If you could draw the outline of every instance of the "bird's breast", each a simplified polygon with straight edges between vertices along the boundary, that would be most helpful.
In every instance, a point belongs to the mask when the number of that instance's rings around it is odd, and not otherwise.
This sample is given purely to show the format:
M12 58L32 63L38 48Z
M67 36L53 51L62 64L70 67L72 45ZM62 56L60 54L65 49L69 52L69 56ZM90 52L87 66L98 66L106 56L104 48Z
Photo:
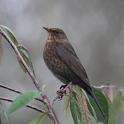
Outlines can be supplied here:
M44 60L49 69L54 73L62 73L67 72L68 68L67 70L67 67L63 62L58 56L56 49L56 48L58 44L57 43L49 42L47 43L46 43L43 54Z
M59 79L64 83L66 84L70 82L75 82L79 81L77 78L77 77L69 68L60 58L57 53L56 48L58 45L58 43L48 42L47 42L44 49L43 56L45 62L47 66L55 76Z

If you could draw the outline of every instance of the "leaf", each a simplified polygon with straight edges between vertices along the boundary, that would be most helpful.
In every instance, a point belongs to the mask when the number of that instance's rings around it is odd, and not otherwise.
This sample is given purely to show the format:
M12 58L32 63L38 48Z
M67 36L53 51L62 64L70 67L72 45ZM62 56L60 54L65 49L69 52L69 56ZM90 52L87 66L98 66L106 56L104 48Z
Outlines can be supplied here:
M43 122L47 115L47 113L40 113L39 115L32 119L30 123L28 124L39 124L43 123Z
M70 110L72 115L72 117L74 117L73 119L75 123L79 123L90 124L96 124L96 121L95 120L89 111L87 104L87 102L84 94L83 91L79 86L76 85L71 88L71 92L69 92L68 96L67 94L65 101L66 99L65 104L66 113L67 115L67 110ZM80 112L76 112L80 115L79 117L75 116L75 114L78 115L75 113L75 111L76 110L72 110L73 108L74 109L73 107L75 104L76 108L80 108L78 109L76 109ZM72 108L72 109L71 109L71 106L69 105L72 105ZM80 116L81 118L79 121ZM73 112L73 111L74 111L74 114ZM71 101L72 100L74 101ZM69 108L70 106L70 109ZM78 121L80 122L77 122Z
M85 97L85 92L83 92L82 88L81 88L78 86L74 86L73 90L76 94L77 100L78 98L78 103L80 106L80 107L82 110L83 121L87 124L93 124L94 121L95 123L95 119L93 119L93 117L90 112L88 107L86 98Z
M70 108L72 116L73 119L75 124L83 124L82 114L80 106L78 105L76 96L75 92L72 92L72 94L70 102Z
M6 114L8 117L14 112L26 105L30 102L35 98L39 96L41 93L37 91L35 91L31 90L33 91L28 91L22 94L17 97L16 98L14 101L7 110L6 113Z
M70 92L69 95L65 96L64 99L64 109L66 113L66 117L68 114L69 112L70 114L70 108L69 110L70 106L70 102L71 98Z
M87 102L89 109L89 110L92 114L95 120L97 120L97 117L95 111L90 102L89 98L86 93L87 92L83 91L84 95L86 96Z
M105 118L104 118L99 109L92 98L88 95L86 95L86 96L88 100L87 103L88 101L88 106L90 111L95 118L97 117L97 121L100 122L98 121L105 123L103 124L108 124L109 112L109 106L108 101L104 94L102 93L103 92L98 89L93 87L92 86L94 94L96 97L101 107L101 108L103 111L105 115Z
M17 47L24 60L28 66L28 68L29 66L32 71L33 71L34 75L35 75L34 69L33 68L32 59L30 54L28 50L22 46L19 46ZM25 73L27 72L27 71L23 65L20 59L18 59L20 65Z
M117 122L117 118L119 114L123 111L124 111L124 90L119 90L115 93L117 94L115 95L112 103L110 103L109 108L110 112L109 113L110 117L109 115L109 124L116 124Z
M5 30L5 32L15 45L18 46L18 42L15 37L13 32L11 31L12 30L7 27L3 25L0 25L1 32L3 30L4 32Z

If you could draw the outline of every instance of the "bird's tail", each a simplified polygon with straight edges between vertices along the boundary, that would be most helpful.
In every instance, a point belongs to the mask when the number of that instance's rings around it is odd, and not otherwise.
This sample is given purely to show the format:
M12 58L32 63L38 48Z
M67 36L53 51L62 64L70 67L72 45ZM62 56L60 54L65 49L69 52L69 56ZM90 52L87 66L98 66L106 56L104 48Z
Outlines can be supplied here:
M84 85L84 83L80 83L78 84L81 88L82 86L82 90L83 88L90 97L91 95L91 97L94 101L101 113L103 117L104 118L105 118L105 114L102 109L99 103L99 102L96 97L91 86L89 85Z
M91 90L90 94L88 91L88 93L93 99L95 103L99 109L103 117L105 118L105 114L102 109L97 99L92 90Z

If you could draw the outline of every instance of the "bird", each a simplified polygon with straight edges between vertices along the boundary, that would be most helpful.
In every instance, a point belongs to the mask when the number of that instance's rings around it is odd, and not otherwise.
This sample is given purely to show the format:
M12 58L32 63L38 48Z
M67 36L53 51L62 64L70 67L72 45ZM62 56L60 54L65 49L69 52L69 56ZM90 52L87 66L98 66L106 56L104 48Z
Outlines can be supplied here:
M89 96L91 96L101 112L101 113L104 117L104 113L96 97L95 96L89 80L85 69L82 64L73 47L69 41L66 34L62 29L58 28L53 28L43 27L48 33L48 37L46 43L44 47L43 54L43 58L48 68L54 75L56 77L62 82L66 85L67 85L71 82L73 85L77 85L83 89Z

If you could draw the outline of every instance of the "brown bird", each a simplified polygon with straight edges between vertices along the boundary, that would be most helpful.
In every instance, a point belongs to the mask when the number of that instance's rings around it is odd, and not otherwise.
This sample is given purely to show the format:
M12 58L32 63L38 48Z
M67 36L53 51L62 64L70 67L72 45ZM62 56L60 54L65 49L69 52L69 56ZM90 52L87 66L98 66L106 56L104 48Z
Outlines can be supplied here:
M58 28L49 28L43 27L48 33L48 37L47 42L44 48L43 57L46 64L53 74L61 81L65 84L67 85L71 82L73 84L79 85L79 86L85 90L87 94L91 96L94 100L95 102L104 117L104 113L101 108L93 92L92 88L89 83L88 77L85 70L73 48L71 44L70 44L68 39L64 31Z

